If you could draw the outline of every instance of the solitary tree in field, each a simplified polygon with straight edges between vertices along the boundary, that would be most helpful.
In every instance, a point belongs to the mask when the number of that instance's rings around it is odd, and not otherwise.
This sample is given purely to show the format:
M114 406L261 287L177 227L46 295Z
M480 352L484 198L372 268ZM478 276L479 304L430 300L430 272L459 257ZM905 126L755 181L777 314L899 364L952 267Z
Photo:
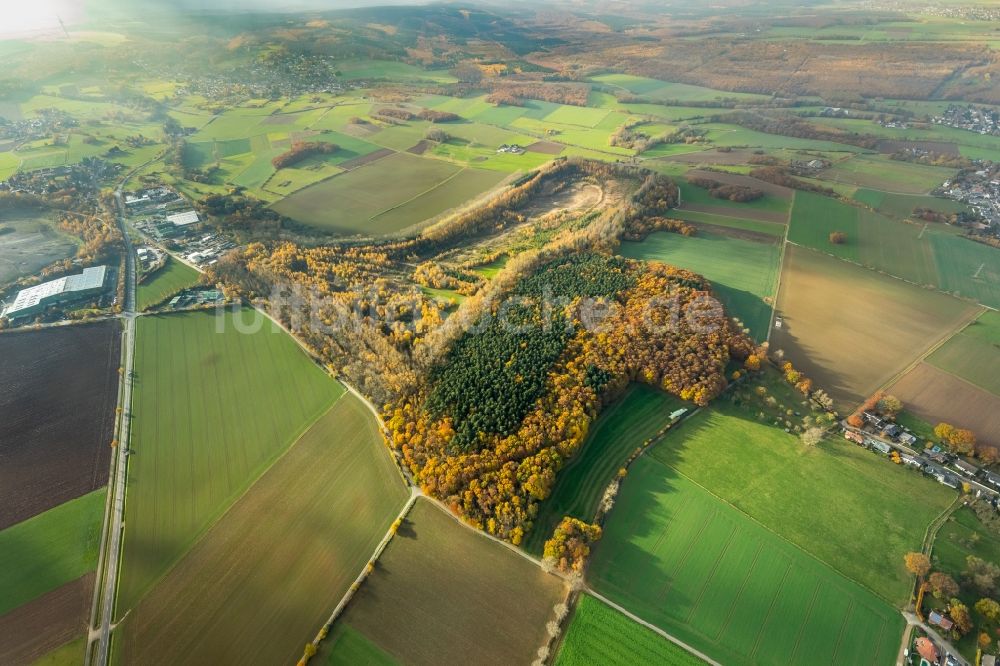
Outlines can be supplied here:
M830 243L838 245L846 243L847 237L846 232L838 231L834 231L829 234L829 239Z
M921 577L925 576L930 571L931 563L929 557L925 554L921 552L907 552L904 557L904 562L907 570L914 574Z
M885 395L878 401L877 406L882 413L894 415L898 414L903 408L902 402L894 396L890 395Z
M816 427L810 427L803 432L800 437L803 443L808 446L817 446L822 439L824 432L822 428Z

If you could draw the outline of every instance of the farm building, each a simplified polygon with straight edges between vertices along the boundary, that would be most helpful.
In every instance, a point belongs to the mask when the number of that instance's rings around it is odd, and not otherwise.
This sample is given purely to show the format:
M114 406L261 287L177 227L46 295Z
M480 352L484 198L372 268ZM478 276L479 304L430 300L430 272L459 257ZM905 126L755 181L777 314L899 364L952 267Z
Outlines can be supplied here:
M169 215L165 219L176 227L191 225L200 221L197 212L193 210L183 212Z
M97 266L84 269L81 274L63 277L21 290L12 303L5 308L0 316L16 319L40 313L50 306L79 301L100 294L104 289L108 276L108 266Z

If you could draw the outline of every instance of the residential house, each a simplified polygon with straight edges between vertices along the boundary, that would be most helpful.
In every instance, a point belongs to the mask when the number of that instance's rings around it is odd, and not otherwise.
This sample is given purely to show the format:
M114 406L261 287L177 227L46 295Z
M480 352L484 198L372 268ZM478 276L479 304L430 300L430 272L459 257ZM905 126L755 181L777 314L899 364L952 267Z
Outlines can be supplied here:
M950 618L935 611L931 611L928 616L928 622L929 624L938 626L945 631L951 631L953 626L953 622Z
M953 463L953 467L958 471L968 477L973 478L978 474L979 468L962 460L957 460Z

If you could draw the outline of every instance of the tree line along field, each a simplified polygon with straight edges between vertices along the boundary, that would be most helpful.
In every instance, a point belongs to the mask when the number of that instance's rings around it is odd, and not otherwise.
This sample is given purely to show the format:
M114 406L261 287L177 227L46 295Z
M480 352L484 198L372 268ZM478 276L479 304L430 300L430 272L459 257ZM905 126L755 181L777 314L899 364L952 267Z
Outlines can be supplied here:
M102 487L107 483L110 449L113 433L120 361L120 325L115 320L93 324L33 331L6 332L0 335L0 412L5 417L0 420L0 530Z
M116 647L116 663L292 663L299 655L304 644L310 641L370 558L408 497L403 479L385 447L375 418L358 398L345 393L232 506L129 614L119 632L122 636Z
M953 228L934 223L907 223L817 194L797 191L787 239L791 242L848 260L920 285L925 285L993 307L1000 306L1000 268L996 262L996 249L961 237ZM845 232L846 242L839 244L830 243L829 236L834 231Z
M339 619L315 659L323 664L358 663L358 655L379 655L370 663L389 663L390 659L413 665L451 663L506 664L531 662L547 638L545 623L554 618L553 607L564 599L566 591L563 582L510 549L461 525L454 516L430 500L419 498L372 572Z
M554 661L555 666L588 666L594 664L605 666L631 666L635 664L656 664L660 666L699 666L706 663L699 658L588 594L582 594L566 629Z
M132 409L133 426L128 480L119 617L131 609L238 496L344 391L307 357L293 339L255 310L245 308L221 313L204 311L141 317L137 323L135 361L135 397Z
M106 492L103 488L69 501L0 531L0 660L4 663L27 663L86 631L98 553Z
M842 410L851 408L901 371L922 351L954 332L972 317L978 309L973 305L943 294L925 289L801 247L790 245L786 249L776 311L782 322L781 328L771 329L771 347L783 350L794 365L827 391Z
M664 232L653 233L641 242L621 242L620 254L629 258L657 261L691 270L704 276L712 282L713 290L731 316L738 317L754 338L761 341L767 338L772 313L773 301L778 282L780 253L780 245L768 236L734 237L710 231L699 231L694 237Z
M169 298L181 291L197 284L199 280L199 274L197 270L167 255L165 265L144 279L138 286L136 296L138 310L143 311L160 304Z
M904 620L891 605L776 535L651 456L643 456L633 465L593 556L588 577L598 592L719 661L734 664L810 664L822 655L825 662L859 664L894 664Z
M593 519L605 489L634 450L664 427L663 416L683 407L691 408L674 396L645 385L636 384L629 387L623 397L603 411L580 449L560 471L551 493L540 505L539 512L523 546L526 551L540 556L545 542L563 517L568 515L590 523Z

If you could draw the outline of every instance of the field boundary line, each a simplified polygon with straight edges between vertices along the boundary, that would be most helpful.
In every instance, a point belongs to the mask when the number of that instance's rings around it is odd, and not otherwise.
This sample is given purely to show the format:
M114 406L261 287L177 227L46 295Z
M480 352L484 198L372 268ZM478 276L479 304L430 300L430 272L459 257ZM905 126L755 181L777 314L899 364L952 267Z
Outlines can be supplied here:
M469 169L471 167L465 166L460 166L456 172L424 191L419 193L411 198L381 211L369 217L367 221L372 221L385 214L403 207L426 195L430 194ZM457 166L456 163L440 160Z
M401 522L407 517L421 495L419 489L411 486L409 496L404 505L362 569L360 574L355 578L330 615L310 644L317 648L326 637L328 632L353 598L369 575L369 568L374 566L397 533L396 525Z
M688 543L685 553L675 567L674 574L681 569L692 555L696 547L699 543L702 535L710 524L715 521L718 516L718 511L713 511L711 518L703 522L694 538ZM662 600L664 596L668 594L673 582L675 576L667 580L657 593L657 597Z
M815 587L807 610L804 618L800 626L796 636L796 641L791 653L791 658L795 657L801 647L801 642L815 607L816 601L819 595L820 588L820 584L818 581Z
M745 577L733 600L724 622L714 640L718 643L732 619L739 601L749 582L756 568L761 553L765 544L762 541L759 545Z
M792 570L793 562L789 560L772 598L771 602L756 635L752 651L749 656L754 657L759 649L763 635L775 606L782 592L789 573Z
M720 564L731 547L738 531L738 525L734 525L725 545L713 564L710 572L706 579L685 620L686 625L691 622L691 618L695 615L706 592L718 571Z
M633 621L651 630L657 634L706 662L712 666L721 666L721 664L707 655L655 625L645 620L599 593L588 586L584 590L592 596L621 613Z
M836 658L842 643L843 638L849 624L849 621L853 615L856 605L856 600L852 597L848 610L843 619L840 631L838 635L833 654L833 663L838 663Z
M793 190L779 253L778 274L771 306L771 315L769 319L767 335L765 337L765 341L770 343L771 337L778 311L778 304L781 291L781 287L784 280L784 275L785 259L789 242L788 238L790 231L792 217L796 199L796 191Z
M761 528L774 535L800 552L821 563L840 576L870 592L880 599L887 603L893 608L897 608L897 604L893 602L867 585L844 573L838 568L802 547L765 525L753 516L713 492L673 466L661 461L656 461L672 470L680 476L721 502L735 510Z

